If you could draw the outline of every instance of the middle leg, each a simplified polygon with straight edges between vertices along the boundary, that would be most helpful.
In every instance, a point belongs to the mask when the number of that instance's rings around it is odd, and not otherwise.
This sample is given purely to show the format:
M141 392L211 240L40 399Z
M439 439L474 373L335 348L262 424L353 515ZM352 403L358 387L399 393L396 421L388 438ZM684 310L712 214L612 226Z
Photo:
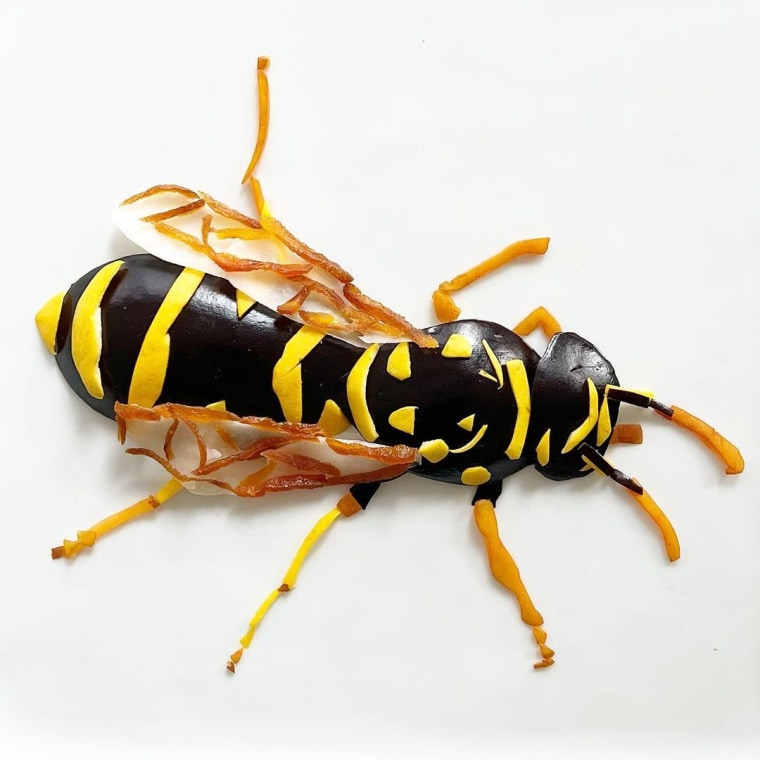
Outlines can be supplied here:
M494 505L495 499L491 493L485 499L478 496L487 492L479 490L474 501L474 517L476 525L484 540L490 569L494 578L515 596L519 606L522 620L531 627L542 659L534 664L535 669L547 668L554 664L554 651L546 645L546 633L543 629L543 617L534 605L520 575L519 570L513 558L500 539Z

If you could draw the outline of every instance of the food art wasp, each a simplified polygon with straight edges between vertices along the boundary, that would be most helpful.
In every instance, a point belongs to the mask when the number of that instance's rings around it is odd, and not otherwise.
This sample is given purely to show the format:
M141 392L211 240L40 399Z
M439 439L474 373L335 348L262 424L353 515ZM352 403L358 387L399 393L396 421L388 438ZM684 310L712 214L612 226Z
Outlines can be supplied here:
M519 256L545 254L549 239L527 240L514 244L438 288L432 298L440 324L421 330L361 292L344 269L300 241L273 217L253 174L266 142L269 112L267 58L258 60L259 126L255 151L242 182L249 183L257 211L255 218L235 211L205 194L174 185L158 185L125 200L115 222L144 251L95 268L45 305L37 316L38 329L70 386L91 408L118 421L120 439L134 444L127 452L156 459L172 477L161 490L53 548L53 558L72 558L114 528L153 510L183 488L198 494L232 493L252 498L273 491L343 485L349 488L309 533L280 585L262 604L226 667L233 672L261 620L278 595L292 590L306 553L335 520L364 510L382 483L407 473L474 488L474 519L483 539L492 575L516 597L523 621L532 628L540 656L535 668L552 666L554 652L546 643L542 617L533 604L511 556L499 538L494 508L504 479L530 465L554 481L600 473L622 487L660 528L669 560L679 558L679 542L669 520L639 483L614 467L604 456L610 443L642 441L640 425L616 425L620 403L641 406L692 432L722 460L729 475L743 471L740 452L708 425L683 410L621 385L610 362L588 340L562 329L545 308L537 308L511 330L491 322L462 319L451 295ZM542 357L522 339L538 327L550 340ZM338 437L352 427L354 437Z

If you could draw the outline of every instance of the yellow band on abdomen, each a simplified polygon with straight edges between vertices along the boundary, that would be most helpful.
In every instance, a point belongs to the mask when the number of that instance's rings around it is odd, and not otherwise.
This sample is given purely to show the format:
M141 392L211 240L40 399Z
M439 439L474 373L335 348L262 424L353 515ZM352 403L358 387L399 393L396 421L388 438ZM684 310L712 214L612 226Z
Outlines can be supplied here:
M155 315L143 341L134 369L128 396L129 403L147 407L154 406L162 392L168 366L170 347L169 329L195 293L204 276L202 272L186 267L174 281Z
M302 326L286 344L281 356L273 368L272 387L279 400L285 419L290 422L301 422L303 412L301 362L320 342L325 337L323 333L309 326Z
M356 428L366 441L373 442L379 437L367 403L366 392L367 379L372 364L379 349L379 344L373 344L367 348L349 373L347 380L347 397Z
M74 364L87 392L95 398L102 399L104 395L99 364L102 348L101 302L109 285L124 263L119 259L101 268L90 281L79 298L72 321L71 353Z

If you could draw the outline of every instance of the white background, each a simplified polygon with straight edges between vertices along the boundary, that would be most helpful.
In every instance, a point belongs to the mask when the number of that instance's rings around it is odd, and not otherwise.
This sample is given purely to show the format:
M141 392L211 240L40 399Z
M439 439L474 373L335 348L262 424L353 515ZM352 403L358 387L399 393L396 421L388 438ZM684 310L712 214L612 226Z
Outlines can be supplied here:
M0 755L112 754L284 757L503 757L746 754L760 752L760 569L758 289L760 150L758 7L754 2L311 3L279 2L5 3L0 11L0 202L2 206L3 482L0 567ZM556 485L530 471L508 480L499 508L501 530L543 615L558 662L550 671L533 673L534 646L511 598L491 580L471 518L470 491L407 477L383 488L368 512L338 525L306 563L297 591L276 605L233 678L223 668L252 611L278 581L308 527L340 496L334 492L268 498L260 502L204 501L184 494L158 513L122 530L70 564L50 561L47 548L156 488L164 473L120 453L112 424L87 409L66 386L35 332L32 315L45 300L93 267L133 249L112 227L111 212L121 199L156 182L180 182L247 209L239 183L255 137L255 57L271 55L272 114L269 147L258 172L274 212L297 234L351 270L362 288L422 326L433 321L429 298L436 284L520 237L552 236L545 259L518 263L459 298L465 314L512 324L539 303L553 310L565 328L588 336L613 362L623 383L644 388L705 418L743 448L748 472L730 480L704 448L651 413L627 410L623 419L646 421L645 445L614 450L616 464L642 481L679 530L684 557L669 567L657 532L620 490L596 478Z

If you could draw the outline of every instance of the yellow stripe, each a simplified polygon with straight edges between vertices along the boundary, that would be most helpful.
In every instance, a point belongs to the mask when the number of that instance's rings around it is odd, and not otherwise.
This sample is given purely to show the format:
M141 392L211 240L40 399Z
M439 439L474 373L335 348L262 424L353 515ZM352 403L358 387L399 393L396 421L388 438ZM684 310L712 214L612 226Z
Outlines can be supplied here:
M170 339L168 332L172 325L194 294L204 277L204 273L185 267L173 283L156 313L143 341L135 366L130 386L128 400L130 404L136 404L146 407L152 407L161 395L168 365L170 349Z
M111 281L123 265L123 261L119 260L106 265L97 272L88 284L79 299L73 316L71 352L75 366L88 393L95 398L102 399L104 396L99 365L102 347L101 301Z
M64 297L64 293L62 292L50 298L38 312L35 317L35 321L39 332L44 342L50 353L55 355L55 340Z
M413 406L407 406L395 410L388 416L388 423L396 429L411 435L414 433L416 412L417 407Z
M236 290L236 300L237 314L239 319L242 319L245 315L256 303L256 301L245 293L239 290Z
M518 459L522 454L529 426L531 408L530 389L526 370L523 362L518 359L507 361L506 366L510 384L517 407L517 413L512 438L505 453L511 459Z
M498 384L498 379L486 371L481 369L479 372L479 375Z
M475 414L471 414L458 422L457 425L462 428L470 432L471 432L474 426Z
M485 467L479 466L466 468L461 475L461 482L466 485L477 486L485 483L490 480L491 474Z
M605 392L600 411L597 429L596 444L598 446L602 445L610 435L612 430L608 398Z
M411 365L409 348L409 344L405 342L397 345L392 351L388 357L386 369L389 375L401 381L408 379L411 375Z
M288 422L301 422L302 416L302 389L301 362L319 343L324 337L324 333L308 326L303 326L298 331L286 344L282 353L273 370L272 387L279 400L284 416Z
M450 450L450 454L456 454L463 453L472 449L482 438L485 434L488 428L488 425L483 425L471 440L459 448Z
M589 396L589 410L588 415L578 428L571 432L562 450L561 454L566 454L582 442L595 426L599 416L598 397L598 392L591 378L587 378L587 384Z
M472 354L472 346L469 340L464 335L453 333L448 339L441 352L445 358L469 358Z
M550 429L547 429L537 445L536 450L539 463L544 467L549 462L550 456Z
M422 443L419 447L418 450L421 456L433 463L437 463L446 457L449 453L449 448L445 441L441 439L433 439Z
M336 402L329 398L325 403L321 415L317 424L321 427L331 436L337 436L348 428L351 423L345 416Z
M379 437L367 403L366 392L367 379L372 364L379 349L379 344L373 344L367 348L349 373L347 380L347 397L356 428L366 441L373 442Z
M502 367L489 344L484 338L482 344L492 365L498 381L498 387L502 388L504 384L504 376Z

